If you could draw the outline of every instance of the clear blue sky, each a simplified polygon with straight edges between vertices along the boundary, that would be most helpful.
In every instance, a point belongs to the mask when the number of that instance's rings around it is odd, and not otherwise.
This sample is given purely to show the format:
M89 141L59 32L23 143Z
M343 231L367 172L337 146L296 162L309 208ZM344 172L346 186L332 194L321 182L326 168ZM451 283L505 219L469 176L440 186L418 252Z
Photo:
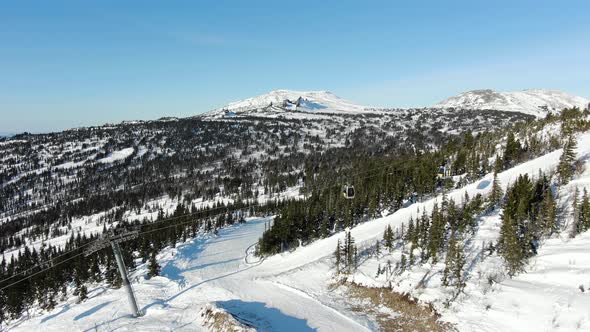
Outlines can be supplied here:
M132 119L152 119L164 116L190 116L221 106L228 102L278 89L329 90L342 97L363 104L383 106L425 106L465 90L484 88L507 90L531 88L553 88L590 98L590 1L353 1L261 1L0 1L0 132L46 131Z

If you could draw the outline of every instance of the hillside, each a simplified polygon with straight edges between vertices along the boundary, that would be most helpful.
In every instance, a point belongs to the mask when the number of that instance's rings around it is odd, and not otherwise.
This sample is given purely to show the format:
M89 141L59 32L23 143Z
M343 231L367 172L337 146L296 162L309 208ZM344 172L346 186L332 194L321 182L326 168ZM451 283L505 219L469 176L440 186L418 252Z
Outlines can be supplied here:
M133 121L48 134L20 134L0 142L0 248L3 254L0 264L0 320L4 326L31 328L31 323L51 321L46 314L70 316L80 329L96 324L109 331L126 317L109 320L97 314L98 321L86 318L101 310L114 317L119 309L121 281L111 250L85 251L103 238L134 232L138 235L122 245L122 254L133 276L133 283L146 292L139 296L147 313L159 307L159 313L144 320L153 324L170 319L185 323L185 308L221 313L230 312L246 327L254 323L245 316L275 316L277 325L289 320L303 329L310 327L376 330L376 317L349 308L352 301L342 289L330 294L316 287L345 280L365 280L336 276L330 264L335 244L349 228L369 269L376 267L368 254L388 223L398 227L420 207L422 214L434 209L433 198L445 192L458 203L464 187L470 195L489 192L491 170L498 170L503 184L513 183L514 171L535 175L529 160L541 157L544 171L551 168L571 133L588 130L588 111L566 110L555 116L536 120L531 115L493 110L447 109L364 109L359 113L335 96L324 92L296 98L280 105L249 109L258 102L252 100L230 111L189 118L165 118L155 121ZM408 289L399 289L445 313L444 297L423 298ZM321 277L308 277L315 283L296 286L306 278L289 276L314 265ZM194 291L207 293L202 302L190 299L177 305L168 303ZM343 186L354 185L357 195L351 200L342 195ZM305 300L306 308L288 304L293 293ZM437 245L443 258L449 233L444 234ZM587 140L581 135L579 154L587 150ZM202 326L208 318L195 321L186 326ZM111 299L98 305L94 299L103 299L103 292ZM263 318L253 326L274 325ZM441 267L424 265L418 268L435 271ZM245 291L243 283L261 284ZM379 274L369 284L379 286ZM480 209L470 217L482 219ZM392 249L391 260L401 260ZM211 260L199 255L204 250ZM442 179L438 170L445 169Z
M553 113L561 110L567 108L577 107L583 109L589 105L590 100L563 92L555 90L534 89L528 90L509 92L499 92L488 89L486 90L475 90L462 93L456 96L451 97L433 106L435 108L479 109L490 109L528 114L538 117L543 117L549 112Z
M91 287L88 300L78 305L73 297L51 311L12 325L14 332L42 328L49 331L61 330L67 326L82 330L140 330L166 328L181 330L208 330L206 309L229 313L237 320L234 325L265 330L298 331L340 331L344 330L369 331L379 329L376 316L355 309L346 285L334 288L335 276L332 250L344 236L344 231L289 252L263 259L252 256L252 246L265 229L268 219L250 219L244 224L221 230L218 235L204 235L173 248L167 248L157 256L163 270L160 277L144 280L147 264L140 264L132 275L140 304L145 316L137 319L129 317L123 289L108 289L99 283ZM388 225L399 231L412 217L416 220L424 210L427 214L444 198L440 195L408 206L391 214L356 226L350 230L361 252L366 252L356 272L346 277L350 281L372 286L391 286L396 292L407 292L422 302L433 304L444 320L453 323L461 331L511 331L555 329L561 331L578 331L590 328L587 312L590 299L579 287L590 287L587 279L590 235L588 231L570 239L571 219L567 216L560 224L559 231L543 243L538 254L526 267L527 272L511 279L503 272L502 261L495 253L483 258L481 244L497 239L500 228L500 209L484 215L477 220L476 231L465 246L467 263L465 292L449 306L445 303L454 295L453 288L442 287L440 280L444 264L418 264L400 273L397 269L404 249L397 245L393 251L375 255L370 250ZM508 169L497 175L504 190L520 175L538 176L539 170L548 173L556 169L562 150L557 150ZM558 192L558 203L567 207L573 188L590 188L590 133L577 135L577 158L585 162L585 171ZM447 199L461 200L466 192L472 197L489 194L492 189L493 174L488 174L474 183L447 193ZM397 268L389 274L374 274L378 267L384 267L389 260ZM378 311L395 319L396 315L382 306Z

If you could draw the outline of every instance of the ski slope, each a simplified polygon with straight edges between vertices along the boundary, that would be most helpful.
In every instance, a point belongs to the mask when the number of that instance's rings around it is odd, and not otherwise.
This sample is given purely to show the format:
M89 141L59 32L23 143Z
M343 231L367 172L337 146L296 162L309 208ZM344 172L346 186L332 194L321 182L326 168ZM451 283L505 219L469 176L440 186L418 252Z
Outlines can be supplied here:
M253 219L244 224L220 230L218 236L204 236L181 245L174 249L164 250L158 259L162 267L162 276L144 280L145 266L141 266L131 277L139 306L146 314L140 318L132 318L129 314L127 299L123 288L115 290L99 286L92 289L87 300L77 305L73 298L50 312L15 324L9 331L28 331L40 329L47 331L62 331L66 329L78 331L167 331L206 331L199 313L207 304L212 303L217 307L235 315L242 321L259 330L266 331L368 331L369 322L357 321L303 293L299 293L268 279L262 278L257 270L263 266L258 258L246 254L262 233L267 219Z
M173 248L166 249L158 256L163 276L143 280L147 268L142 264L131 276L140 307L146 314L140 318L131 318L123 289L112 290L99 285L93 288L85 302L76 305L74 297L48 313L31 313L33 317L10 326L10 331L28 331L40 329L47 331L61 331L65 329L80 331L108 330L129 331L202 331L207 329L200 314L204 307L211 305L233 315L241 322L262 331L368 331L378 329L371 318L351 310L342 295L329 291L333 280L332 253L343 232L288 253L279 254L262 261L251 255L252 247L264 230L264 224L270 219L250 219L247 223L220 230L218 236L203 236ZM460 331L537 331L541 330L576 331L590 328L590 296L579 289L579 284L590 289L590 234L586 233L572 240L562 237L547 240L528 268L529 272L512 279L501 280L490 289L483 288L481 280L471 280L466 289L470 296L447 310L439 306L444 292L438 285L416 293L413 286L424 271L407 274L394 289L412 292L422 301L437 303L443 319L455 323ZM399 210L388 216L359 225L350 231L360 248L381 238L386 225L399 227L425 208L428 213L440 196ZM556 167L562 150L558 150L498 174L504 188L514 181L519 174L537 175L540 170L547 172ZM493 176L489 174L479 181L449 193L449 197L459 202L466 192L471 196L489 193ZM353 277L358 281L373 285L384 285L383 280L374 279L374 267L369 260ZM495 237L499 227L499 213L482 220L478 236ZM590 161L590 132L578 136L578 157ZM499 260L488 260L480 269L489 272L498 267ZM586 171L581 179L573 181L582 184L590 183L590 171ZM425 265L426 270L441 268Z

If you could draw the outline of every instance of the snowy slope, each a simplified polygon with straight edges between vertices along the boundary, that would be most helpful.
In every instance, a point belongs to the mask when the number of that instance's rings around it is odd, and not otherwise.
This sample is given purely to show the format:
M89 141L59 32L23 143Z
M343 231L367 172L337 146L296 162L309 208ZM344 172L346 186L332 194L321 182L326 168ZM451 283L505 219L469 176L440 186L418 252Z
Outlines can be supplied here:
M162 252L158 257L162 267L162 276L143 281L144 265L132 274L140 305L145 312L144 318L130 318L123 290L110 290L99 286L93 289L88 300L80 304L71 299L54 310L13 325L15 331L37 330L60 331L67 327L77 330L203 330L201 317L197 315L203 308L212 304L260 330L301 331L316 329L323 331L352 331L375 330L375 326L367 317L352 311L328 289L333 276L331 253L344 234L339 233L288 253L273 256L261 262L250 255L252 247L264 229L264 220L253 219L244 224L221 230L219 236L205 236ZM487 259L483 265L471 254L478 253L479 240L497 238L499 223L499 212L483 219L468 259L475 261L474 276L481 272L480 277L468 280L469 297L446 310L440 303L447 295L435 278L428 278L425 289L416 290L415 285L430 270L439 271L440 267L426 264L402 276L393 287L398 291L409 291L423 302L433 302L442 313L443 319L456 323L461 331L535 331L544 330L571 331L590 329L590 297L578 289L579 284L589 289L590 233L583 234L572 240L564 236L547 240L528 268L529 272L510 279L498 280L494 287L486 287L486 278L501 262L498 257ZM381 238L386 225L399 227L417 213L417 208L431 210L438 197L399 210L391 215L359 225L351 231L360 248ZM498 174L503 187L513 182L519 174L537 175L539 170L549 171L557 165L562 150L558 150ZM467 191L470 196L491 191L491 173L480 181L449 193L449 197L459 201ZM354 279L367 284L386 285L384 280L374 278L376 261L369 261L362 265ZM578 156L589 164L590 150L590 132L578 136ZM590 181L590 166L587 171L571 185L586 186Z
M487 89L470 91L449 98L433 106L434 109L449 108L480 110L494 110L516 112L542 117L548 113L560 111L564 108L578 107L582 109L586 108L590 102L588 99L555 90L533 89L511 92L499 92ZM231 117L242 114L261 113L282 113L286 111L298 111L306 113L323 113L354 114L372 112L379 112L393 109L377 109L355 104L345 100L327 91L311 91L275 90L265 94L230 103L222 107L203 114L204 117Z
M66 329L80 331L161 331L165 330L184 331L207 331L199 314L203 308L212 305L236 316L241 321L261 331L312 331L316 329L324 331L368 331L370 323L352 319L340 312L315 300L304 294L298 294L269 280L261 279L257 268L261 266L258 258L245 255L263 232L266 219L251 219L244 225L237 225L220 231L218 236L204 236L188 242L174 249L167 249L157 256L162 268L162 276L146 280L140 277L145 271L145 266L138 269L132 276L139 306L146 314L140 318L130 318L127 300L123 289L112 290L99 286L91 290L88 300L77 305L73 298L51 312L14 325L12 331L30 331L42 328L46 331L62 331Z
M259 109L270 108L274 110L295 110L305 112L345 113L360 113L365 111L365 107L345 100L327 91L311 91L275 90L266 94L230 103L223 107L204 114L206 116L222 115L225 113L238 114ZM299 99L299 105L295 105Z
M451 97L433 106L435 108L452 108L475 109L488 109L517 112L534 115L540 117L546 115L548 111L552 112L576 106L582 109L586 108L590 102L588 99L563 92L554 90L534 89L511 92L499 92L489 89L484 90L475 90L462 93L456 96Z

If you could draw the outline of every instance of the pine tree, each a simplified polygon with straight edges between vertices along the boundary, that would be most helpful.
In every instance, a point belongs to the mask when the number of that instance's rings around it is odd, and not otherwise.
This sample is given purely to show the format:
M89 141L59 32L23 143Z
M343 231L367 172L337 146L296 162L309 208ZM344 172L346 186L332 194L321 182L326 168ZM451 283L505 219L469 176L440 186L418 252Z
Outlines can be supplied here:
M407 260L406 255L402 253L400 263L400 273L404 271L406 271L405 270L407 266ZM390 267L391 264L391 263L392 262L388 261Z
M445 230L445 226L444 219L442 214L439 210L437 204L435 203L433 208L431 220L431 225L429 230L428 249L428 255L432 260L435 264L438 260L438 252L442 247L444 243Z
M375 255L378 259L380 257L381 253L381 248L380 241L378 240L376 240L375 249Z
M455 253L457 249L457 243L455 236L451 236L448 246L447 252L445 260L445 267L443 273L442 282L443 286L449 286L450 282L451 274L454 269L453 262L454 264Z
M393 250L393 246L394 236L392 229L390 225L388 225L385 230L383 239L384 241L385 247L388 248L389 251Z
M581 228L581 226L579 222L579 191L577 186L574 191L573 201L572 204L572 208L573 226L571 230L570 237L574 237L580 232Z
M501 201L502 200L503 192L497 174L497 172L494 172L491 192L488 198L488 203L490 208L494 209Z
M154 248L151 253L148 263L148 269L147 278L149 279L155 276L161 275L160 274L161 268L156 258L156 251Z
M558 167L558 172L559 180L561 184L565 184L569 182L573 175L573 171L574 163L576 159L576 152L577 144L575 139L573 135L570 135L563 148Z
M578 233L584 232L590 229L590 199L588 195L588 193L586 189L584 189L584 191L579 207L579 218L578 222L579 226L579 231Z
M78 290L78 303L82 302L88 298L88 293L87 288L85 285L81 285Z
M346 254L346 264L348 269L348 273L351 273L355 264L356 255L355 250L356 248L354 239L351 234L351 232L347 233Z
M462 290L465 286L465 282L463 278L463 271L466 261L464 252L463 248L464 248L462 241L459 239L456 244L454 259L453 266L454 267L452 271L454 280L454 285L458 290Z
M408 227L405 239L403 240L410 242L408 241L413 241L415 233L414 230L414 225L413 218L410 218L408 225Z
M359 257L357 247L355 244L353 251L353 271L356 271L357 267L358 269L359 261Z
M541 226L544 236L553 233L556 229L556 205L551 189L547 188L544 193L542 202L541 203L541 221Z
M337 275L340 274L342 261L341 253L342 251L340 239L338 239L336 248L334 252L335 262L336 273Z
M522 270L524 263L524 257L523 250L520 243L517 232L518 232L516 222L508 213L503 214L500 238L499 243L500 254L505 260L508 270L509 275L513 276Z

